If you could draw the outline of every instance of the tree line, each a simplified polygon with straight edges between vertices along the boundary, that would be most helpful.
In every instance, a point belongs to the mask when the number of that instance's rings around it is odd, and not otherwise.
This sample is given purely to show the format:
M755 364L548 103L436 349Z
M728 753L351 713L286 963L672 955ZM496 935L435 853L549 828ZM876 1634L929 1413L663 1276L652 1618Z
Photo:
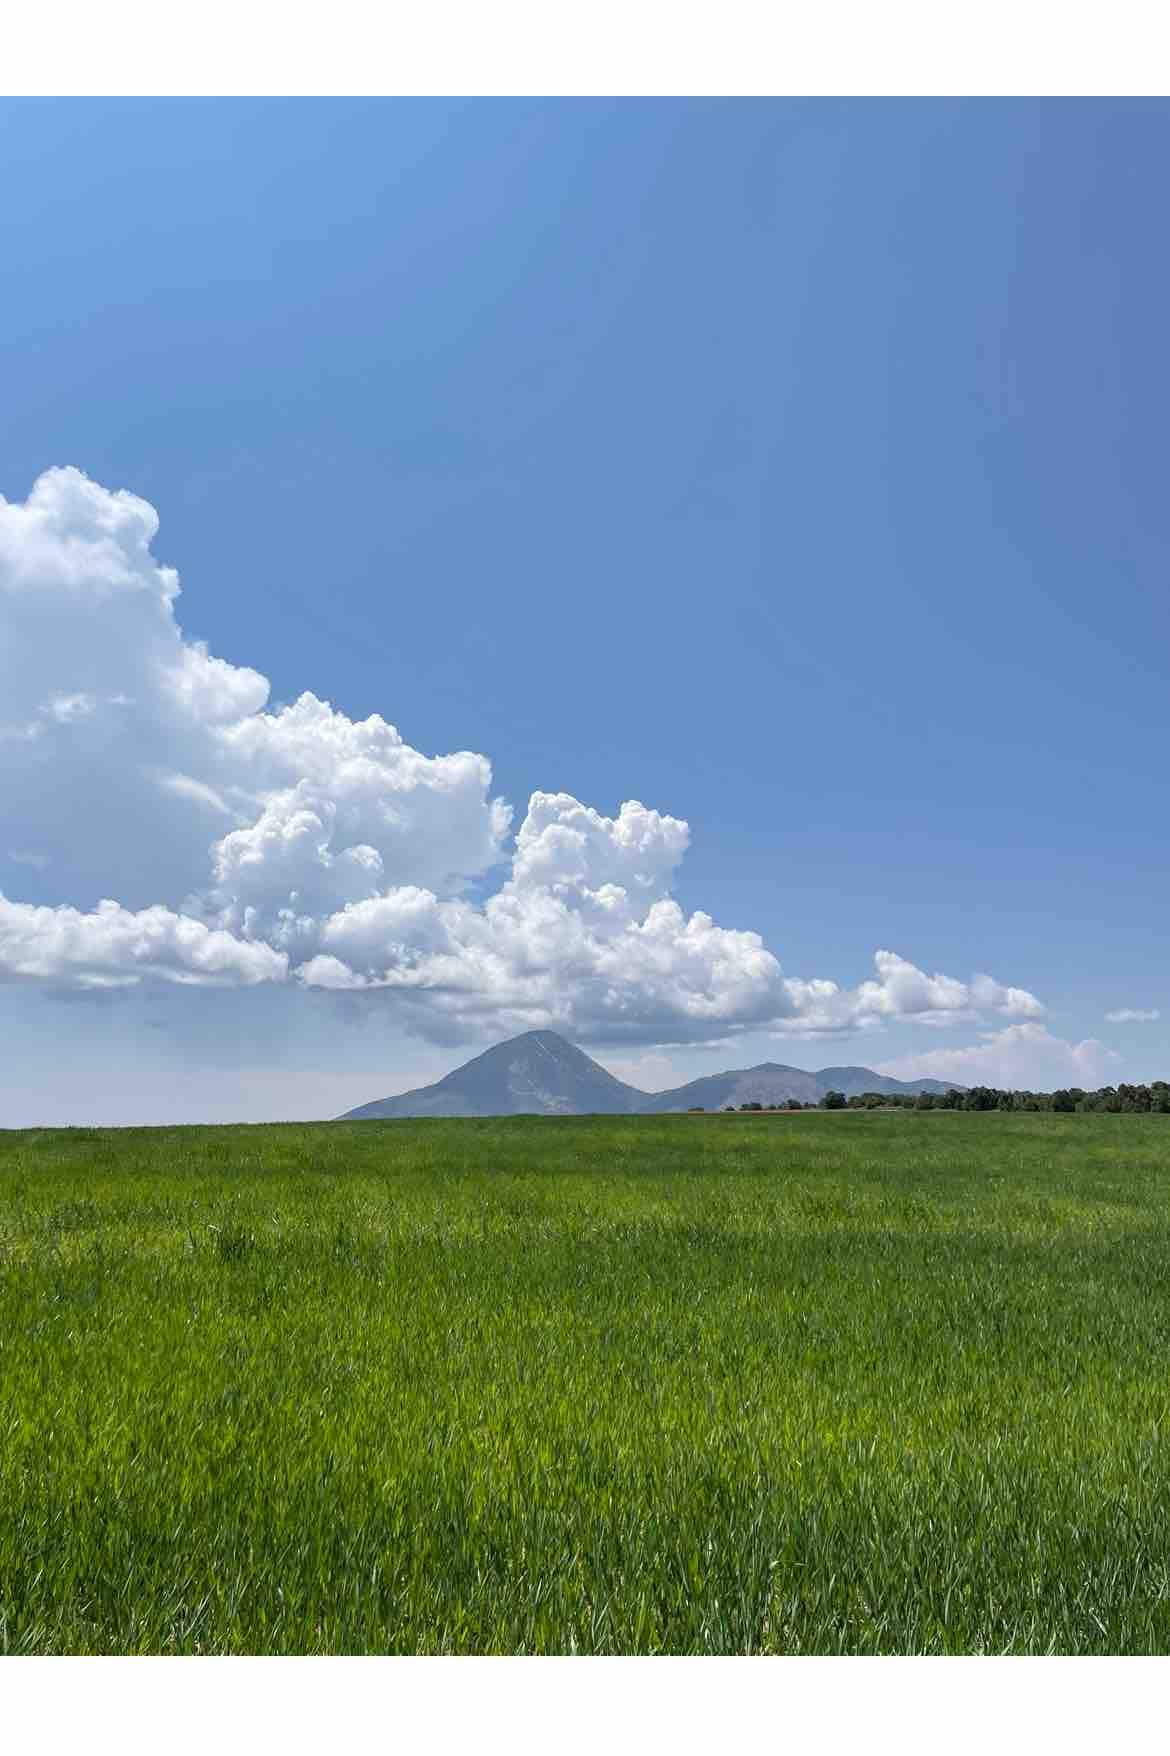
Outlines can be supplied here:
M1170 1083L1161 1080L1146 1084L1122 1084L1090 1090L1074 1087L1042 1092L977 1086L962 1090L954 1088L942 1093L888 1093L868 1092L847 1097L843 1092L830 1090L816 1103L804 1103L794 1098L778 1104L749 1102L738 1105L739 1112L896 1108L925 1111L929 1110L1142 1113L1170 1113ZM738 1106L726 1105L724 1110L735 1113ZM694 1113L701 1113L703 1106L693 1106Z

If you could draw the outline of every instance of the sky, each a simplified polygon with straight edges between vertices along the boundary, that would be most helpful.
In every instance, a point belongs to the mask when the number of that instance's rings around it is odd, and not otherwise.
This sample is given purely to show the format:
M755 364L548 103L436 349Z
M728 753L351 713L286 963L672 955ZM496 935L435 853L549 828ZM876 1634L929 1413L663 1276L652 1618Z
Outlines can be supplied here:
M624 1078L658 1089L726 1066L862 1064L902 1075L1046 1087L1170 1075L1165 919L1169 506L1165 492L1170 248L1161 219L1170 107L1157 101L337 100L0 102L0 393L0 1126L322 1116L424 1082L516 1030L559 1028Z

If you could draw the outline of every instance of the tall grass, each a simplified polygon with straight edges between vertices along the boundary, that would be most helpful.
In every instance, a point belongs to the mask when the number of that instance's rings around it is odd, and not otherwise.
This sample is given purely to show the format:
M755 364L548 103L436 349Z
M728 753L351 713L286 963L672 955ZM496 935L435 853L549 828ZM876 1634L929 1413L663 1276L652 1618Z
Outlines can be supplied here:
M1168 1117L851 1114L823 1117L467 1121L0 1135L0 1649L13 1653L80 1652L853 1652L1164 1652L1170 1649L1170 1124Z

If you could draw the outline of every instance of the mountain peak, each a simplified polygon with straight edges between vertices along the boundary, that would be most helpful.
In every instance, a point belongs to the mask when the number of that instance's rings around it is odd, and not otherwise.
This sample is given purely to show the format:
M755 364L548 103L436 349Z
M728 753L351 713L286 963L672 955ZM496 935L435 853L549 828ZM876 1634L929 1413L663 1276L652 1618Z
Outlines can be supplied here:
M644 1095L619 1080L564 1037L551 1030L533 1030L492 1046L431 1086L362 1106L341 1119L405 1116L475 1116L533 1114L629 1113L640 1108Z

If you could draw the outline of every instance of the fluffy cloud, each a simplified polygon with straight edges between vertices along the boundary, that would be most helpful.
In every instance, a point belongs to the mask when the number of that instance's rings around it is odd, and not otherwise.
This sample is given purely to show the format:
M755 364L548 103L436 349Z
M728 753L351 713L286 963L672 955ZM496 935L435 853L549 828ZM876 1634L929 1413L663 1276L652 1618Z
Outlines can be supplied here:
M288 958L263 942L243 942L229 933L157 905L133 914L109 899L87 914L67 906L50 907L15 903L0 894L0 980L89 988L134 985L145 975L180 983L204 985L246 985L285 979Z
M903 1018L941 1025L994 1015L1033 1021L1044 1010L1034 995L979 974L969 981L925 972L889 950L876 953L875 975L850 990L829 979L788 976L757 933L720 926L702 911L687 916L670 891L689 841L688 824L631 800L610 818L564 793L534 792L494 894L473 904L468 884L505 862L512 813L491 791L490 762L473 752L425 756L377 714L357 723L312 694L272 708L266 678L185 636L176 618L179 578L151 554L158 519L134 494L108 492L71 468L43 474L25 503L0 502L0 603L8 636L1 662L0 772L15 854L41 889L38 903L0 901L0 978L88 988L157 979L186 983L294 983L299 991L333 991L392 1006L416 1032L445 1039L551 1025L591 1041L698 1042L754 1028L807 1036L853 1032Z
M624 803L616 820L610 820L566 794L533 793L527 817L517 836L512 878L519 887L551 889L559 894L596 895L622 892L651 903L666 895L673 872L690 843L687 823L648 809L636 801Z
M511 878L479 908L417 888L402 888L346 906L319 925L320 953L302 962L297 975L309 986L349 990L392 989L406 1005L470 1027L518 1029L553 1026L590 1039L691 1041L769 1021L794 1007L779 965L756 933L720 928L702 911L689 916L662 890L686 843L686 825L630 801L613 820L586 809L567 795L535 794L519 834Z
M1141 1009L1121 1008L1108 1012L1105 1016L1107 1021L1114 1024L1154 1022L1159 1020L1161 1015L1159 1009Z
M1120 1059L1115 1052L1092 1037L1075 1043L1055 1036L1037 1022L1024 1022L993 1032L984 1032L980 1041L971 1046L931 1050L883 1063L879 1071L904 1079L931 1078L967 1085L980 1084L1009 1089L1048 1089L1072 1084L1091 1090L1108 1081L1110 1064Z
M104 490L71 468L41 475L25 503L0 502L0 605L6 636L0 663L0 776L9 823L20 825L20 841L94 899L107 894L135 907L211 888L226 925L241 925L249 908L258 934L287 907L325 911L399 883L421 883L452 892L497 862L509 823L506 806L490 797L490 764L471 752L427 758L377 715L356 723L312 695L269 712L267 680L256 671L221 659L184 635L175 617L179 578L150 554L158 516L141 498Z
M472 1027L483 1021L514 1030L552 1026L591 1040L696 1041L754 1026L800 1036L834 1035L872 1027L894 1017L934 1023L976 1018L984 1011L1035 1016L1043 1010L1034 996L981 976L968 983L924 973L890 951L876 953L877 978L847 990L832 982L788 978L756 933L719 928L703 911L688 916L663 890L686 842L686 826L631 801L609 820L565 795L536 794L519 834L512 878L480 908L441 900L428 890L401 888L348 906L321 923L293 923L317 939L321 951L302 962L296 974L306 985L341 991L393 990L404 1002Z
M793 1017L777 1025L781 1034L816 1036L873 1028L900 1018L940 1027L973 1021L988 1013L1009 1017L1040 1018L1046 1009L1028 990L1005 986L986 974L975 975L969 983L940 973L928 974L892 951L879 949L875 954L876 977L846 990L831 981L789 981L785 985L793 1004Z

